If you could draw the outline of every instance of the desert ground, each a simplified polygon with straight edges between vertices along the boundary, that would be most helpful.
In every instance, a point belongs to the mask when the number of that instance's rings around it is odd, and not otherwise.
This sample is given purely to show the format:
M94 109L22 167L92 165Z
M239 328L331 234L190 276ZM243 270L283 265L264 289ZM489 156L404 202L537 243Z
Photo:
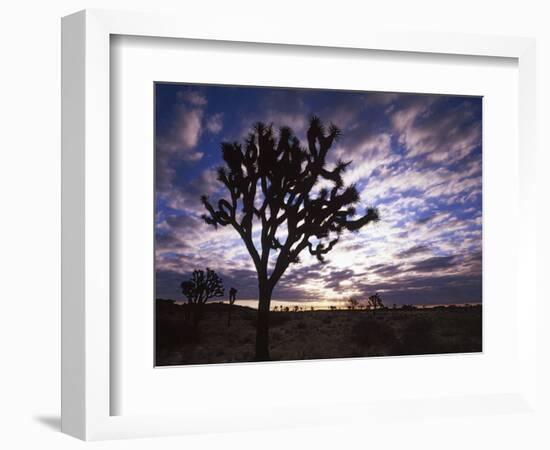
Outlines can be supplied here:
M357 357L482 352L482 307L478 306L452 306L420 309L346 310L307 310L295 312L275 311L270 312L270 359L277 361ZM171 301L157 300L156 315L156 366L243 362L253 362L256 327L256 309L222 303L205 304L204 316L195 329L186 316L184 307ZM231 319L228 324L230 307Z

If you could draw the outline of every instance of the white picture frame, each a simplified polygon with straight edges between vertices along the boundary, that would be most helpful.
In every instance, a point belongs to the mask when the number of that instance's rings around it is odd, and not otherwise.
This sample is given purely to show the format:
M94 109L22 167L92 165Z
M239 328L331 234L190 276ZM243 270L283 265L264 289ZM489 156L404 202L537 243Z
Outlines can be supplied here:
M511 58L517 60L519 77L518 122L520 154L518 200L523 219L518 228L518 277L521 281L525 307L517 311L518 349L521 365L515 391L490 396L472 395L462 398L431 398L403 401L401 406L412 414L421 409L436 407L440 414L495 413L504 408L517 412L537 411L536 362L536 285L534 265L536 250L534 203L535 141L535 46L533 39L426 33L418 34L371 31L358 34L352 32L327 35L321 30L288 30L282 35L278 27L255 24L246 27L228 26L209 29L188 17L176 17L169 15L87 10L63 18L62 25L62 174L62 430L66 433L87 440L155 436L216 431L228 431L264 428L267 411L256 414L256 420L239 420L239 413L228 421L226 407L207 418L186 414L112 415L111 397L113 386L110 373L112 358L110 336L113 332L109 299L111 294L110 265L110 185L112 174L110 168L110 36L117 35L309 46L337 49L365 49L382 51ZM375 404L353 403L332 404L329 411L307 403L301 408L278 406L268 426L305 425L352 417L370 416L385 410L390 417L391 405L379 401Z

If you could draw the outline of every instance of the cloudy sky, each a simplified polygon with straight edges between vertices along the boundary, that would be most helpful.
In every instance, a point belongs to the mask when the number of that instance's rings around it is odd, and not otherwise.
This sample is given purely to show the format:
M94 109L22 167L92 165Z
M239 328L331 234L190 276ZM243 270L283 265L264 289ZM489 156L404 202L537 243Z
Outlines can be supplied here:
M327 256L324 265L303 252L301 264L291 265L274 290L273 299L281 301L335 302L353 296L361 299L375 292L380 292L386 304L428 304L481 302L482 164L482 102L480 98L430 95L169 84L155 85L156 226L156 298L183 299L178 286L194 269L210 267L221 275L226 287L236 286L239 299L257 299L256 274L249 256L236 231L229 226L215 229L199 219L204 212L199 196L206 193L213 201L224 195L224 187L216 181L216 168L222 165L220 142L241 141L256 121L290 126L303 143L309 117L315 113L327 126L331 121L343 131L330 154L329 163L340 159L353 161L344 177L346 184L355 183L361 195L359 211L365 206L378 207L381 217L380 223L367 225L357 233L347 233Z

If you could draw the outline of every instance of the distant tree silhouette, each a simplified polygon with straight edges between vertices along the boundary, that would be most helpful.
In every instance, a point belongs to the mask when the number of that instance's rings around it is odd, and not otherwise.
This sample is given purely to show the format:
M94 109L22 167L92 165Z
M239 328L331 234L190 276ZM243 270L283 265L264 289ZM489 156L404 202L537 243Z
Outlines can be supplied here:
M228 319L227 326L229 327L231 323L231 321L232 307L236 300L237 289L233 287L231 287L229 291L229 302L228 315Z
M374 311L375 312L377 308L383 309L384 307L382 300L379 294L377 293L376 293L368 297L369 305Z
M183 282L180 285L183 295L187 298L189 311L192 313L194 325L197 326L203 315L203 305L210 299L216 297L220 297L224 295L223 283L221 279L214 270L207 268L206 273L202 270L194 270L191 279Z
M306 135L308 147L302 147L298 139L289 127L282 127L276 137L272 125L257 123L242 146L239 142L221 144L225 167L218 168L218 179L227 189L230 197L212 204L207 196L200 197L208 214L203 215L204 220L215 227L231 225L238 233L247 248L257 272L259 295L255 356L255 360L269 360L269 314L271 297L275 286L290 264L298 263L300 253L306 249L321 262L340 240L343 230L356 231L369 223L379 220L378 210L368 207L364 215L356 217L356 210L353 205L359 201L359 194L354 185L345 187L342 176L350 162L339 161L331 168L327 168L327 154L340 134L339 128L331 124L327 130L318 117L312 117ZM254 221L258 222L261 230L259 248L254 244L252 231ZM313 187L321 183L326 186L313 196ZM269 265L271 252L277 255L273 265ZM278 234L280 227L285 231ZM267 267L272 267L271 274Z
M417 309L418 308L414 305L409 304L405 304L401 306L401 310L408 311L413 311Z
M352 297L348 299L348 308L352 310L356 309L358 307L359 303L359 301L355 298Z
M330 308L331 311L333 311L337 309L337 307L335 305L331 305Z
M299 311L299 307L300 306L296 305L294 307L294 312L298 312Z

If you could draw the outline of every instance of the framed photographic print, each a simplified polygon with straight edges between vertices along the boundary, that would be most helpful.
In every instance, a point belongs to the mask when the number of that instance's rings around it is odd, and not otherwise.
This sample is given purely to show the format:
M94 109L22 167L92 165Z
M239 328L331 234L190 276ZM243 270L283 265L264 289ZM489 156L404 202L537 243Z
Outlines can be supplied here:
M444 95L166 83L155 83L155 230L156 366L171 365L473 352L482 352L482 98Z
M63 18L63 250L62 429L85 440L376 421L392 422L403 416L430 417L492 415L506 410L529 415L536 395L536 313L535 272L531 267L535 246L532 186L534 137L534 44L531 39L376 32L363 34L290 31L282 37L276 27L223 27L210 32L191 19L148 14L86 11ZM377 380L382 389L356 389L364 380Z

